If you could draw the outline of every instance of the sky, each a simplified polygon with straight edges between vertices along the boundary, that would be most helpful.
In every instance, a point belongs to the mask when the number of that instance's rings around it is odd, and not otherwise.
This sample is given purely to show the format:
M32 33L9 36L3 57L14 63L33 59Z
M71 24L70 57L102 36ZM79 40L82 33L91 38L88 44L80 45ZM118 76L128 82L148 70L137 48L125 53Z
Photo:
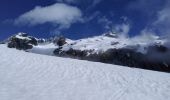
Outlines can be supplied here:
M78 39L83 38L94 36L109 32L114 32L126 35L130 37L136 36L142 34L155 34L164 37L170 36L170 5L170 0L0 0L0 40L6 39L8 37L19 32L24 32L37 37L44 38L48 38L52 36L58 35L62 35L68 38L74 39Z

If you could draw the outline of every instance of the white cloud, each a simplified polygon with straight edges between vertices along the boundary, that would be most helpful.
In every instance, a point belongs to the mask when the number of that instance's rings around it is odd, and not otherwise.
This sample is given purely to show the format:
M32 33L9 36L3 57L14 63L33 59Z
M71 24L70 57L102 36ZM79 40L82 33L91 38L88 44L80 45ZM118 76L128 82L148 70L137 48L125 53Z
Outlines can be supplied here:
M161 35L161 38L170 38L170 27L169 29L170 23L170 12L169 14L170 10L170 1L166 0L166 4L161 8L163 9L158 10L157 13L157 19L156 19L153 21L147 26L145 26L147 27L140 32L142 33L144 32L147 33L147 34L151 32L154 34L158 34Z
M119 36L122 37L128 37L128 34L130 30L130 24L126 23L122 23L122 24L115 25L113 29L114 32L119 33Z
M87 22L92 20L98 17L101 13L98 11L95 12L89 16L85 17L85 21Z
M137 40L140 44L140 42L143 43L151 43L156 40L159 39L159 35L158 37L154 32L147 30L142 30L140 35L136 36L133 38L131 39L136 41L133 42L137 42Z
M34 9L21 15L20 17L15 20L15 24L18 25L22 24L23 25L30 25L32 26L41 24L50 23L54 24L55 25L59 25L59 28L69 28L71 24L82 20L82 14L81 10L80 10L76 7L75 7L68 5L60 3L55 3L57 4L49 5L51 6L41 7L39 6L34 8Z
M59 2L72 3L78 3L78 0L55 0Z
M165 35L169 35L170 37L170 1L168 1L166 5L163 9L158 12L158 18L153 24L154 27L160 32Z
M83 6L86 2L87 3L89 7L86 8L93 7L101 2L103 0L57 0L55 1L64 3L73 4L81 4L79 5L83 4Z
M118 37L125 38L129 37L128 34L131 28L130 22L127 17L123 16L120 18L122 21L122 23L117 24L113 23L113 21L108 19L106 16L104 16L98 19L98 23L102 25L106 31L113 32L111 33L116 33L120 36Z
M162 37L160 38L170 38L170 27L169 29L170 25L170 12L169 14L170 10L170 1L168 0L164 0L163 2L165 3L164 6L160 7L162 8L156 11L156 16L157 18L156 19L151 21L146 27L147 28L144 28L141 32L141 34L145 33L146 35L147 33L149 37L149 34L158 34Z
M156 14L154 13L161 9L164 4L164 1L166 0L135 0L131 2L130 2L127 7L129 7L126 9L132 10L139 11L144 13L149 16L153 16L151 15Z
M106 30L111 30L113 24L111 20L110 20L105 16L102 17L98 19L98 23L103 25Z
M103 0L93 0L93 6L94 6L101 2Z

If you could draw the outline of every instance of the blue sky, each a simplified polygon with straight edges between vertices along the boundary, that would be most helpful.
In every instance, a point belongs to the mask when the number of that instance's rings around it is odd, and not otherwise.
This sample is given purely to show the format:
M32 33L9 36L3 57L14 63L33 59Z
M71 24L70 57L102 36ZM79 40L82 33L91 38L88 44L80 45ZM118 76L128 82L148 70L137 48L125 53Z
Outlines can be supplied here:
M31 35L39 37L46 38L53 36L57 34L61 34L67 37L72 39L76 39L99 35L105 32L113 31L118 32L123 34L127 34L130 36L135 36L143 33L147 34L152 33L157 34L163 36L169 35L170 17L170 0L1 0L0 3L0 40L4 39L8 37L13 34L20 32L25 32Z

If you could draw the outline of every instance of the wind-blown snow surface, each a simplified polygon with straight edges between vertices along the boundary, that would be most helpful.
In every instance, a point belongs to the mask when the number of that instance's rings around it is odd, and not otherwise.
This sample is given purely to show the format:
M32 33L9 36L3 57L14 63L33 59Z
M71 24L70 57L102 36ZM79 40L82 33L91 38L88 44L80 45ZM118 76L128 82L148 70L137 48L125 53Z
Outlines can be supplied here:
M77 60L66 58L62 58L50 56L29 53L8 48L4 45L0 45L0 100L170 100L170 74L166 73L150 71L113 65Z

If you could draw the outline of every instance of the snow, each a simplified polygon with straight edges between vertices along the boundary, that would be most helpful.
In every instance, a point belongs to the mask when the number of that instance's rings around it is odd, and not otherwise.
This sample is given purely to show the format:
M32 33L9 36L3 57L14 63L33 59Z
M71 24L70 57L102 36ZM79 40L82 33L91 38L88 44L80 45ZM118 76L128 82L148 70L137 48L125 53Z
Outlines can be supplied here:
M165 43L165 40L160 40L158 36L151 35L148 37L145 35L134 37L132 38L113 36L114 37L103 35L99 36L96 36L89 38L82 39L69 42L69 43L63 46L62 50L65 51L69 50L71 48L75 50L79 50L83 51L85 50L89 51L93 51L92 53L104 52L108 50L109 49L118 49L123 48L136 49L137 52L144 53L144 55L147 51L147 49L144 49L151 45L158 43L163 44ZM70 45L71 44L73 45Z
M71 49L71 48L75 50L88 51L88 54L96 54L102 52L104 52L110 49L119 49L123 48L135 50L138 52L145 54L146 54L148 49L147 48L152 45L159 44L165 44L169 47L167 40L163 39L161 40L158 36L150 34L151 35L146 34L142 34L142 35L131 38L130 38L123 36L118 36L117 34L108 33L101 35L83 39L75 40L67 39L66 37L66 41L67 43L63 46L62 47L61 51L67 51ZM33 49L27 51L34 53L49 55L54 55L53 52L59 46L57 46L52 43L48 43L46 42L45 44L41 43L37 46L34 46ZM31 38L22 36L23 34L27 34L25 33L19 33L15 36L20 39L24 39L28 40ZM36 39L38 40L37 37ZM167 41L167 45L166 43Z
M120 48L124 45L121 45L124 44L119 42L119 40L120 39L104 36L98 36L94 37L85 39L77 40L75 46L74 44L72 48L74 49L85 50L90 50L94 49L96 52L101 51L105 51L111 48ZM121 44L115 45L112 45L111 46L112 42L118 42Z
M115 65L105 64L94 62L84 61L67 58L62 58L31 53L16 50L7 48L6 45L0 45L0 56L1 60L0 61L0 100L170 100L170 74L168 73L149 71L140 69L130 68Z
M43 45L45 44L41 45L40 44L36 46L33 46L33 48L26 51L38 54L50 55L54 55L53 52L58 46L56 46L52 43L48 43L48 44Z
M24 40L32 40L28 37L23 37L22 34L27 34L25 33L19 33L14 37Z
M18 38L23 40L27 39L25 40L31 40L31 39L27 37L23 37L18 35L16 35L16 38Z

